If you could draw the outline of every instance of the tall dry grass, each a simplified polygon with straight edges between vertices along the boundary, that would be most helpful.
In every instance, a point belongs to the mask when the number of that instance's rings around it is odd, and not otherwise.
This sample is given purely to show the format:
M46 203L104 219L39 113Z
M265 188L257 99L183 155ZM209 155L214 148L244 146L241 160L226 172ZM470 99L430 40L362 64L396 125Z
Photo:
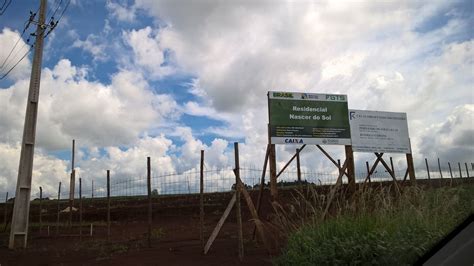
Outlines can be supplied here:
M460 187L431 189L425 190L419 187L405 187L400 195L392 187L367 188L359 190L350 196L342 189L336 193L327 216L325 210L328 204L328 193L321 194L313 187L295 191L292 201L284 205L274 204L275 215L274 224L282 238L288 240L281 255L274 263L282 265L332 265L336 264L359 265L392 265L411 264L467 216L474 212L474 185L465 185Z

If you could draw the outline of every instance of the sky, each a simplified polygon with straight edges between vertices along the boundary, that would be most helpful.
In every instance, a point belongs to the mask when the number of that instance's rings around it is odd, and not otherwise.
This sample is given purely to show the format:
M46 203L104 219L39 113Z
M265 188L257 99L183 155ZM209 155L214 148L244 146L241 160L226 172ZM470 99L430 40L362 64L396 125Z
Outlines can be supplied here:
M206 168L225 168L234 165L233 142L239 142L241 164L262 168L267 141L267 90L319 93L347 94L349 108L356 109L407 113L412 151L417 169L424 169L424 157L434 164L438 157L446 168L446 162L474 162L474 1L269 1L180 0L84 1L72 0L54 30L46 38L44 47L33 175L33 194L39 186L54 195L59 181L67 184L69 179L72 138L76 140L76 172L87 182L104 183L106 170L110 169L115 179L143 177L146 173L146 157L151 156L153 175L199 170L200 150L205 150ZM0 192L14 194L16 183L32 56L30 52L0 83ZM35 28L32 24L21 36L30 11L38 10L39 1L13 0L0 18L0 64L9 58L0 69L2 75L27 52ZM338 171L315 147L308 147L301 155L303 171L330 172ZM277 145L277 166L280 170L298 146ZM48 0L48 19L54 15L57 20L69 0ZM356 172L365 172L365 161L374 161L374 154L356 153ZM328 151L336 158L343 158L343 146L327 146ZM406 167L405 155L393 154L397 170Z

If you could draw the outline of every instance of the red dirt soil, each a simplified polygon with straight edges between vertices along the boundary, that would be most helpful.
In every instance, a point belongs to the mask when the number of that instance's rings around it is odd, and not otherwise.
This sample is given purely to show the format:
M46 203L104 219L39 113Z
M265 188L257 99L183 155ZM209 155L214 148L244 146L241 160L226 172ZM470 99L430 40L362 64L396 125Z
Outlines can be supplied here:
M0 233L0 265L163 265L271 265L271 257L260 241L252 241L253 224L245 200L241 200L244 240L244 257L241 262L238 258L238 245L235 206L206 256L203 251L199 235L199 195L184 195L171 197L161 197L153 199L153 228L154 236L151 247L148 247L147 234L147 198L119 199L112 199L111 208L111 238L107 242L106 213L106 201L102 199L94 199L94 203L84 202L83 237L79 237L79 228L68 229L65 224L70 214L60 214L61 227L57 236L55 228L57 201L43 201L43 209L48 211L43 216L43 228L40 234L38 224L39 216L33 213L39 213L39 206L36 201L31 204L30 228L28 248L24 250L7 250L8 232ZM205 213L205 242L216 225L231 197L231 193L206 194ZM262 206L261 218L269 217L271 210L268 200L269 196L267 191L265 197L267 203ZM89 236L90 224L94 221L93 237ZM78 222L78 214L74 212L73 221ZM256 202L257 191L250 193ZM68 203L62 202L61 209L65 209ZM47 232L47 224L50 225L50 237ZM76 200L75 207L79 206ZM4 226L0 225L0 231Z
M245 201L241 200L244 241L244 259L239 261L237 251L237 232L235 207L232 211L207 255L203 255L201 242L199 238L199 195L181 195L177 196L162 196L153 198L153 238L151 247L148 247L147 236L148 229L147 220L148 205L146 197L112 198L111 207L111 238L107 241L106 214L106 199L85 199L83 205L83 237L79 238L79 230L77 226L70 230L65 225L70 214L61 213L59 233L56 235L57 201L44 200L42 207L44 213L42 217L43 223L42 233L39 232L39 202L36 200L32 202L30 210L30 230L27 250L9 250L7 247L9 231L2 233L4 225L0 225L0 265L171 265L272 265L272 257L260 241L252 241L252 234L254 225ZM231 192L205 194L205 242L213 230L232 196ZM271 243L273 256L278 255L283 241L277 239L277 233L270 231L273 211L269 201L269 191L265 190L260 218L266 225L266 236ZM281 189L279 192L280 202L288 202L292 200L293 189ZM449 185L453 180L432 180L429 186L435 187ZM325 193L330 189L327 185L316 189L321 193ZM11 217L12 203L7 205L7 218ZM258 191L249 191L255 204ZM94 222L93 236L89 236L90 222ZM390 186L391 182L381 184L372 183L371 186ZM63 200L60 207L64 210L69 204ZM74 213L73 220L76 224L79 219L78 213ZM458 182L473 183L474 179L465 179ZM418 183L428 187L428 181L419 180ZM0 208L2 219L5 206L4 203ZM50 235L48 236L46 225L50 225ZM78 207L77 199L74 206Z

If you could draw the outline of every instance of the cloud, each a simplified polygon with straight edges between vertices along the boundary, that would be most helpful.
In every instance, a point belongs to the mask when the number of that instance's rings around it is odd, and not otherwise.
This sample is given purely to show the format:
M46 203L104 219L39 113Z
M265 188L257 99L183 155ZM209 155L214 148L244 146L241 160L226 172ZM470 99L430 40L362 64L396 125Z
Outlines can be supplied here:
M87 36L85 40L81 40L79 39L75 40L71 47L80 48L89 53L93 56L93 60L96 61L105 61L109 59L109 56L107 50L107 45L104 39L100 36L94 35L95 34L91 34Z
M52 69L43 69L37 131L37 145L48 150L53 150L67 148L72 138L76 138L84 146L125 146L131 144L146 131L158 128L161 122L177 119L179 115L178 105L170 95L154 93L142 74L125 70L115 73L111 79L111 84L104 84L87 80L88 68L73 66L69 60L63 59ZM0 90L0 103L7 108L0 117L0 127L3 131L0 141L10 143L20 142L28 84L27 80L21 80L8 88Z
M68 178L66 170L67 166L67 162L53 157L36 150L35 152L32 182L32 198L39 197L39 186L43 186L44 197L49 197L54 196L57 189L58 182L66 182ZM9 197L14 197L18 172L18 168L20 153L20 145L11 145L0 142L0 160L2 163L0 166L0 193L9 192Z
M407 112L414 151L418 152L424 137L420 132L429 125L442 123L455 108L473 103L472 38L469 33L471 18L460 15L458 4L445 2L372 2L344 4L332 1L310 2L278 2L268 1L231 3L224 1L202 1L198 2L137 0L135 5L155 18L161 24L166 23L166 27L160 28L159 37L162 47L172 50L178 68L195 76L190 92L200 99L198 109L193 101L185 105L185 112L210 117L220 114L235 118L219 128L211 128L207 131L230 137L238 137L231 132L238 132L245 137L246 146L255 148L255 153L249 148L249 160L263 157L266 140L266 125L268 121L266 94L267 90L282 90L348 94L350 108L386 111ZM282 162L292 147L281 147ZM323 166L314 159L307 164ZM342 157L342 152L335 149L336 157Z
M474 104L465 104L467 105L456 106L447 117L446 121L440 123L432 124L425 128L422 133L420 139L420 146L419 155L432 160L440 158L444 161L449 161L452 163L461 162L462 164L466 163L474 162Z
M43 71L38 128L38 146L46 151L67 148L74 137L82 146L83 160L79 165L83 175L102 179L106 168L111 168L116 179L144 174L145 157L150 154L162 171L192 171L198 168L200 149L206 150L206 163L220 167L233 164L233 154L229 143L243 138L246 142L240 144L241 163L261 167L265 153L268 117L266 91L281 90L348 94L350 108L386 111L407 112L414 156L443 156L466 160L472 159L472 141L470 137L472 126L473 42L469 26L473 21L455 12L459 7L450 2L374 2L343 4L334 1L304 2L244 1L163 1L137 0L132 6L123 2L107 2L109 13L122 22L137 20L136 12L144 11L155 18L155 25L131 30L115 30L107 23L101 34L92 34L75 44L93 55L97 62L112 59L119 69L107 84L89 79L92 72L89 66L76 66L66 59ZM0 115L0 142L15 146L20 140L28 82L26 78L20 78L7 88L0 90L0 105L7 107ZM193 78L188 90L193 97L177 103L171 94L160 94L155 81L183 73ZM313 147L308 147L301 156L304 169L335 173L335 168ZM179 120L182 113L221 121L223 126L206 128L200 132L188 127ZM277 166L281 168L294 152L296 146L277 146ZM343 147L326 147L337 158L343 158ZM207 144L195 136L214 134L220 136ZM448 147L455 147L463 152L456 153ZM358 155L360 163L368 156ZM440 151L437 147L444 147L447 152Z
M5 75L11 68L13 70L7 75L8 79L15 81L29 76L31 69L31 63L28 56L27 56L15 66L16 63L29 51L30 47L21 37L19 32L10 30L9 28L3 28L0 34L0 43L2 44L2 48L0 51L0 77Z
M155 32L150 27L146 27L139 30L132 30L128 32L127 31L123 32L123 38L126 44L132 48L133 52L132 58L136 66L140 67L152 77L159 78L173 73L173 67L169 65L165 65L166 61L165 56L165 50L160 43L159 34Z
M108 0L106 3L106 7L109 12L110 12L110 16L111 16L119 21L126 22L130 23L135 21L136 19L136 10L134 6L129 6L126 4L122 4L119 2L112 1Z

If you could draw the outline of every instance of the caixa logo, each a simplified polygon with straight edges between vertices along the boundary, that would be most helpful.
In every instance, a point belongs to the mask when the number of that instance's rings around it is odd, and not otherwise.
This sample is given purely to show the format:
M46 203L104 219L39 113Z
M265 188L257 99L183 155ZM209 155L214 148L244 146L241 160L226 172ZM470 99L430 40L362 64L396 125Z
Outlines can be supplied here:
M304 143L303 140L304 139L285 139L285 143L290 144L295 144Z

